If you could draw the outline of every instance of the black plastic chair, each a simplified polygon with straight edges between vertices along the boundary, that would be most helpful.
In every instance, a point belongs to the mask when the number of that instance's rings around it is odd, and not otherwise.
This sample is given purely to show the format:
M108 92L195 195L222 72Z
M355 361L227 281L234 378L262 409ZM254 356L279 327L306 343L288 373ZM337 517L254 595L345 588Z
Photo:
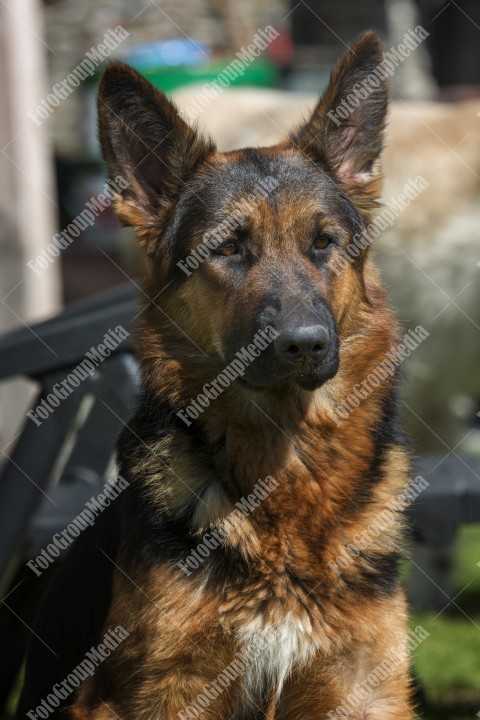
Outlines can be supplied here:
M128 337L68 396L40 426L28 418L12 453L3 466L0 485L0 579L4 576L12 556L19 552L23 553L27 544L31 550L72 518L81 507L84 496L91 496L92 488L105 482L105 473L110 463L114 441L122 425L132 413L138 382L137 366L132 355ZM128 285L107 292L72 306L54 318L36 325L30 330L26 328L12 333L0 340L0 380L19 374L27 376L38 382L41 388L34 407L85 358L86 353L101 342L108 331L120 325L129 331L137 311L135 287Z
M28 417L10 455L2 465L0 481L0 581L3 591L0 612L0 636L2 647L9 647L9 663L2 663L0 674L0 708L4 705L21 665L28 639L28 627L33 621L37 606L51 572L38 580L25 563L50 542L54 534L64 529L92 497L100 492L112 469L112 450L118 432L132 414L138 387L138 369L127 337L71 394L60 402L52 414L38 425ZM20 374L34 380L41 386L33 405L34 409L84 358L87 352L101 342L108 331L120 325L129 331L137 311L136 290L133 285L125 285L73 305L52 319L11 333L0 339L0 381Z

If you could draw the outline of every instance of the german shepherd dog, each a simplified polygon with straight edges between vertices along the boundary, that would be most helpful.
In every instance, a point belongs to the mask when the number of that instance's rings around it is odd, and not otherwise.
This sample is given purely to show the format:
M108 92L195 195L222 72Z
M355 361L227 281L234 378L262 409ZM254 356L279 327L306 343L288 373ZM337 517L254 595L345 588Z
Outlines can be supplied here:
M221 153L181 118L173 104L135 71L116 61L105 70L98 96L100 139L110 178L124 177L127 186L115 199L119 221L135 229L143 257L142 305L135 342L144 385L136 414L118 442L119 474L129 485L80 539L60 570L45 602L27 664L26 681L18 717L45 717L45 704L55 707L53 716L84 720L184 720L313 720L348 716L357 720L404 720L412 717L408 652L407 609L396 568L403 541L401 511L359 550L358 542L409 481L408 453L396 417L396 375L386 375L347 417L339 418L334 409L376 368L401 335L366 248L340 273L331 272L335 256L374 217L381 187L380 157L388 102L387 82L383 78L358 97L383 58L381 43L372 32L361 36L332 72L330 83L310 117L280 145ZM394 649L398 658L375 684L364 682ZM338 122L337 107L347 98L357 98L344 122ZM100 648L104 654L90 673L84 659Z

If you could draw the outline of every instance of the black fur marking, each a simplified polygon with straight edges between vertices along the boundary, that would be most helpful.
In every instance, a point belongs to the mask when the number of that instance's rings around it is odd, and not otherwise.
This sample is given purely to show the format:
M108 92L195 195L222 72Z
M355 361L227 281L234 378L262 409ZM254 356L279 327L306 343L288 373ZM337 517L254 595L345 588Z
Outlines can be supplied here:
M399 581L399 563L402 558L401 553L393 553L386 555L367 553L361 553L360 557L368 562L370 569L361 568L360 575L361 581L356 584L356 592L366 597L382 595L393 595L398 591Z

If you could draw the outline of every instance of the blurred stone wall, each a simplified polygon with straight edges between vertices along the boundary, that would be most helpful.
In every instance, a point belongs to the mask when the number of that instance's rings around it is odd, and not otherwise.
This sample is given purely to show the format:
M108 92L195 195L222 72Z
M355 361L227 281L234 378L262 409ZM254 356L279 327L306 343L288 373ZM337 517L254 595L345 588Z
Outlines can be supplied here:
M190 37L203 42L217 49L234 52L250 42L257 29L270 24L277 26L288 13L288 2L284 0L243 0L239 3L222 0L81 0L57 0L45 6L46 41L51 85L61 82L83 58L88 50L99 43L108 29L121 25L129 32L129 36L111 56L121 54L125 49L143 43L161 40ZM85 87L81 86L57 107L47 122L56 150L60 155L74 157L84 153L85 142L80 121L89 110L85 100L88 82Z

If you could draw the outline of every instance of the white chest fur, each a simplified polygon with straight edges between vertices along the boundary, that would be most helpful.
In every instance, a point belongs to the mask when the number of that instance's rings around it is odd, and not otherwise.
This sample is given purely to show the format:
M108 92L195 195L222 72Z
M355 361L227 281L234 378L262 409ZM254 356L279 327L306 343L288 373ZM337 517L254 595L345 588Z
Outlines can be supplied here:
M314 655L316 647L310 622L293 617L288 613L265 624L265 616L258 616L243 627L239 628L238 632L245 660L246 671L244 677L244 683L245 691L251 699L255 698L267 684L276 688L277 696L281 691L284 683L293 668L300 666Z

